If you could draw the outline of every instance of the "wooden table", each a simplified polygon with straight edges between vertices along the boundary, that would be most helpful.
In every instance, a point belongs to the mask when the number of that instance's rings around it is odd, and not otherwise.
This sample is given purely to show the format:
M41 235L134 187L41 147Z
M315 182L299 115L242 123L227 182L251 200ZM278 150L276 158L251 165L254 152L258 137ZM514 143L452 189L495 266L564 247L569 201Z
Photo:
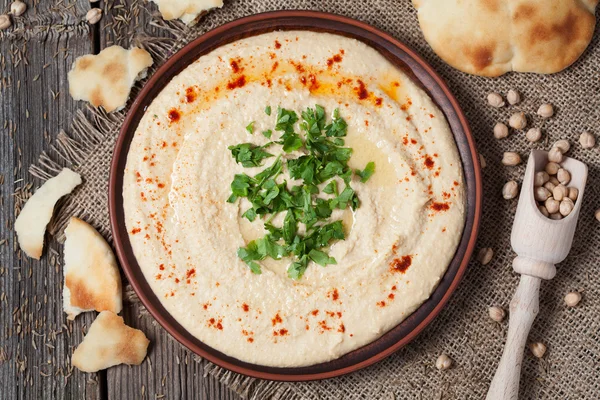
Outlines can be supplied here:
M91 8L88 0L26 0L28 11L19 18L15 27L0 33L0 310L0 399L176 399L235 399L239 397L210 376L204 376L204 361L195 361L192 354L173 341L150 317L140 319L135 306L127 303L123 314L127 323L144 331L151 341L148 357L140 367L119 366L93 374L83 373L71 367L70 358L74 347L79 344L96 313L81 314L70 324L62 310L62 246L49 237L42 259L38 261L19 256L16 250L13 226L18 198L13 192L31 183L35 189L41 183L27 172L28 166L37 160L41 152L49 147L59 131L68 128L76 110L84 107L84 102L76 102L68 95L67 74L76 56L97 52L116 41L125 48L140 26L149 31L146 20L149 16L141 13L126 24L120 23L120 32L113 29L115 19L127 14L128 4L139 0L109 0L108 11L97 25L90 27L85 21L85 14ZM0 0L0 13L7 13L11 0ZM152 4L145 7L156 9Z

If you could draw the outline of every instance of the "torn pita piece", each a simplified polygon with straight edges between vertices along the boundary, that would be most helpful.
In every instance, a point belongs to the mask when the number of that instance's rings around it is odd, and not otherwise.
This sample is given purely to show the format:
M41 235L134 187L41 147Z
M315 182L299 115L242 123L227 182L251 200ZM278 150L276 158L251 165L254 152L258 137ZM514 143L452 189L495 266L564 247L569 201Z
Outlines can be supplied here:
M75 350L72 357L72 365L85 372L95 372L119 364L140 365L146 355L149 341L142 331L129 327L124 324L123 318L109 311L102 311L92 324L82 342Z
M68 316L68 320L73 320L78 314L88 311L111 311L117 314L122 310L122 291L121 280L116 260L111 248L101 235L90 225L80 219L72 217L65 231L66 239L64 247L64 268L65 284L63 290L63 307Z
M65 167L57 176L46 181L34 194L26 203L15 222L15 230L17 234L20 248L30 257L39 259L42 253L46 228L52 217L54 208L57 201L62 197L68 194L77 186L82 182L80 175Z
M127 50L119 46L112 46L103 50L97 55L85 55L76 59L68 76L70 94L76 100L83 100L88 101L97 108L101 106L108 112L124 108L129 97L132 86L138 80L145 78L147 69L153 64L152 56L146 51L137 47Z
M161 14L165 20L179 19L189 25L193 25L198 21L199 17L209 10L215 8L221 8L223 5L223 0L151 0L158 5Z

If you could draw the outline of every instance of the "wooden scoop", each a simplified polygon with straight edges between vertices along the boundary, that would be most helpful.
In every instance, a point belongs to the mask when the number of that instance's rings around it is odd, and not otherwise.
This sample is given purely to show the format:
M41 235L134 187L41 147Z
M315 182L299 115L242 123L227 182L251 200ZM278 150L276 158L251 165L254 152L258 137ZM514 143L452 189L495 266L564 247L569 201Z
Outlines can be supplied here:
M561 164L571 175L571 180L567 186L579 189L579 194L571 213L561 220L553 220L541 214L534 198L534 174L543 170L548 161L548 153L544 151L534 150L530 154L521 190L511 236L511 246L518 256L513 260L513 269L521 275L520 283L510 304L509 330L503 354L487 395L486 400L513 400L518 398L520 374L524 351L530 329L539 310L539 291L541 279L552 279L556 273L555 263L563 261L570 251L579 213L581 207L588 170L586 165L572 158L565 158Z

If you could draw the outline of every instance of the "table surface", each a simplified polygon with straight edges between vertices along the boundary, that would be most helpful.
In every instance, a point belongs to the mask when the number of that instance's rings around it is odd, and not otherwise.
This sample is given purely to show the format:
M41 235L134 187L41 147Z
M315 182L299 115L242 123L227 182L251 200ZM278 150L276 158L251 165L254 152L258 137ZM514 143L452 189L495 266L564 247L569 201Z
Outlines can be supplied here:
M19 18L14 28L0 33L0 335L0 399L42 398L47 399L180 399L236 399L240 398L211 376L204 376L204 361L197 361L150 318L140 319L135 305L126 303L123 315L127 323L144 331L151 341L148 357L141 366L117 366L98 373L83 373L71 367L70 356L95 317L95 313L84 313L69 323L62 309L62 246L49 237L42 259L38 261L22 257L16 249L13 225L19 198L14 193L21 188L37 187L41 182L28 174L28 166L37 160L44 149L48 149L60 130L68 128L76 110L84 108L84 103L75 101L68 95L67 74L77 56L97 52L113 43L118 34L118 44L128 48L128 42L142 26L146 32L153 30L146 23L150 13L128 14L128 5L139 0L110 0L98 4L107 11L98 24L90 27L85 21L85 14L90 8L89 0L25 0L29 7L26 13ZM12 0L0 0L0 13L8 12ZM154 11L155 4L145 6Z

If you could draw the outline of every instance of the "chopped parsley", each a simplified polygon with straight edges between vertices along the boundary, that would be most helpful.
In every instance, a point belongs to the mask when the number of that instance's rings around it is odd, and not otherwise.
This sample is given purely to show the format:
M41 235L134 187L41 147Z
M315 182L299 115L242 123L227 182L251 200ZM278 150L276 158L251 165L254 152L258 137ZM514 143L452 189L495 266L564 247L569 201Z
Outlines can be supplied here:
M266 130L261 133L270 140L275 130L280 133L279 138L259 147L251 143L244 143L229 147L233 158L244 167L261 167L265 159L274 156L265 149L274 145L280 145L285 153L297 151L302 154L295 158L278 156L272 164L253 176L245 174L236 174L231 184L232 193L227 201L233 203L239 198L247 198L252 205L241 215L250 221L261 218L268 233L263 237L249 242L246 247L239 248L237 254L256 275L261 273L260 261L268 257L278 260L288 256L293 259L288 268L288 276L296 280L302 278L310 261L323 266L338 263L323 250L335 241L346 239L342 220L331 221L332 212L337 209L343 210L349 207L354 210L360 206L360 201L350 182L354 173L364 184L375 173L375 162L369 162L363 170L353 171L348 165L353 149L344 147L348 126L336 108L328 124L325 109L320 105L302 111L300 119L295 111L277 107L274 130ZM282 227L276 227L271 222L278 213L285 213ZM301 184L288 185L284 172ZM254 133L253 121L246 128L247 132ZM265 113L271 116L271 106L266 106ZM318 196L323 183L322 192L328 196ZM299 230L299 224L303 224L305 229ZM300 133L295 129L298 122Z
M254 122L256 121L253 121L251 122L247 125L245 129L251 134L255 133L254 132Z

